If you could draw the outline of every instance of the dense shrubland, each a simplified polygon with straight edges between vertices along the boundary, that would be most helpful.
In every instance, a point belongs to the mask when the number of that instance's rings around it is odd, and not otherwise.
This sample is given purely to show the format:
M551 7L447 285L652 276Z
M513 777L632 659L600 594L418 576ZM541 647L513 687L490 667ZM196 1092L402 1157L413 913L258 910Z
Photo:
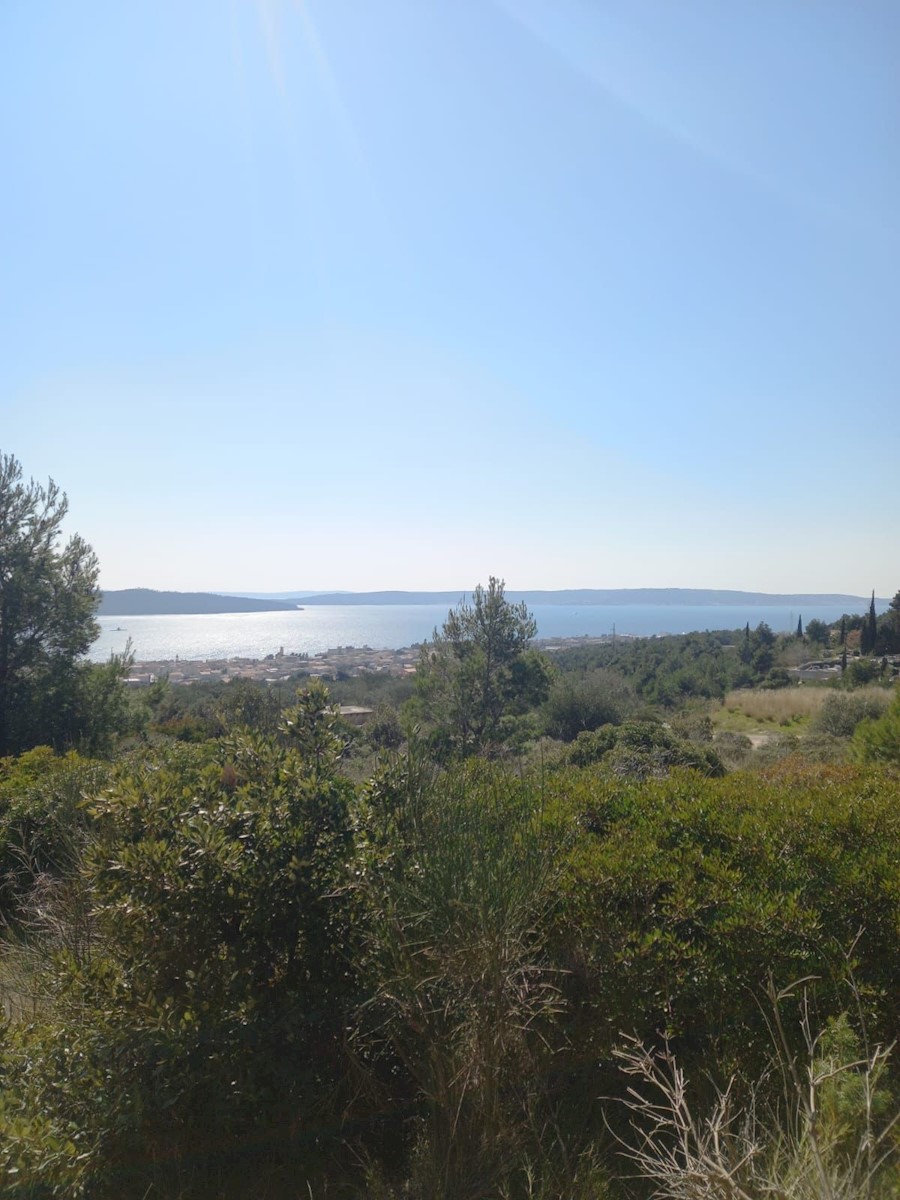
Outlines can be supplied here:
M892 1049L900 1033L900 700L883 689L777 689L799 642L759 629L578 648L548 661L532 650L533 623L491 579L424 649L418 682L337 681L339 699L370 702L378 711L367 730L348 729L320 680L289 696L249 684L175 689L164 682L125 698L117 664L82 690L51 655L38 669L68 682L57 748L29 748L45 728L46 698L26 673L16 684L26 708L6 707L6 735L20 752L0 759L0 1193L18 1200L63 1197L195 1200L343 1196L528 1200L647 1194L688 1197L895 1197L899 1194L898 1073Z
M713 777L688 768L644 780L599 763L518 770L480 758L437 766L421 741L382 763L364 784L352 785L340 773L341 740L320 690L302 697L277 737L240 731L197 746L179 743L134 752L114 764L32 755L4 766L4 809L32 875L16 874L8 891L6 969L30 967L32 1006L16 1010L3 1035L0 1161L10 1195L167 1196L323 1195L566 1196L614 1193L627 1173L612 1136L628 1139L628 1080L618 1056L631 1038L684 1071L691 1105L710 1114L731 1077L731 1104L779 1107L780 1086L767 1072L777 1046L767 992L805 979L807 1010L782 1001L783 1063L804 1061L806 1030L844 1021L847 1127L891 1119L897 1078L881 1066L878 1111L866 1112L862 1058L897 1039L900 905L898 777L890 766L818 766L790 759L769 772ZM878 1177L898 1181L890 1158Z

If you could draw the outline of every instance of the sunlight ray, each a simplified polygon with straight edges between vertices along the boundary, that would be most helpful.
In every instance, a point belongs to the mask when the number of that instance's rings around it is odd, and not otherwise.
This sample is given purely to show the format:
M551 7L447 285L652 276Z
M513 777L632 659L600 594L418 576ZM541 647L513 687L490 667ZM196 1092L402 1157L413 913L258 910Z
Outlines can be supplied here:
M553 35L543 20L532 11L526 11L518 0L493 0L494 4L512 21L608 97L611 102L625 109L643 123L708 163L786 205L804 217L826 225L857 225L838 207L774 177L770 172L762 171L734 152L727 150L675 119L632 89L612 80L599 64L586 62L583 56L573 53L569 45ZM877 234L884 237L889 231L879 228Z

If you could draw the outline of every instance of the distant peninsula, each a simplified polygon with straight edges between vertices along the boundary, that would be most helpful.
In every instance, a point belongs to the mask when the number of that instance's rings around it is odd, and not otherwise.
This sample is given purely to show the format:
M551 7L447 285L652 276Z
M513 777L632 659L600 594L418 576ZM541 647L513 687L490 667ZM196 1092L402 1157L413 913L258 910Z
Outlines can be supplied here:
M100 616L224 614L277 611L296 611L299 606L296 601L271 599L267 600L199 592L158 591L144 588L102 591L98 612Z
M583 589L506 591L506 598L513 603L524 602L528 605L607 606L657 605L662 606L754 606L843 605L847 613L862 612L869 603L869 598L842 594L773 594L728 590L669 588L637 588L633 589ZM305 606L324 605L406 605L456 604L464 596L471 597L471 588L455 591L388 591L319 593L295 598Z
M323 606L352 606L455 605L464 597L471 598L471 588L452 591L411 591L391 590L364 592L293 593L271 596L164 591L141 588L103 591L99 611L100 616L221 614L297 610L304 607ZM528 605L591 606L785 606L795 609L823 605L841 606L846 613L863 612L870 598L843 594L775 594L726 590L671 588L634 588L630 589L583 589L506 591L506 598L514 603L524 602ZM888 602L876 598L876 604L883 608Z

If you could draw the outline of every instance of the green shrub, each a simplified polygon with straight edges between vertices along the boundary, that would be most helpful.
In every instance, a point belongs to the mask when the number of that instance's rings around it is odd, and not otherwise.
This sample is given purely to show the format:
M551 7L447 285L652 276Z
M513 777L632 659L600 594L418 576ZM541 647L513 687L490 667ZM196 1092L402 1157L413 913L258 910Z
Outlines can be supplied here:
M560 763L583 767L602 761L613 774L629 778L662 777L675 767L690 767L706 775L719 776L725 773L724 765L714 749L693 743L677 736L662 724L651 721L630 721L620 727L606 726L591 732L581 732L562 757Z
M553 1049L553 1027L558 1004L557 977L546 957L543 942L554 891L554 848L542 823L539 790L491 765L475 761L438 776L414 753L374 780L364 811L359 871L369 930L367 954L372 1000L367 1007L360 1047L372 1069L386 1056L391 1067L378 1076L394 1107L408 1097L408 1138L415 1144L411 1172L412 1195L456 1198L501 1194L529 1153L540 1155L540 1116Z
M868 658L854 658L848 664L843 674L843 685L850 688L864 686L872 683L879 678L882 672L880 660Z
M784 1096L777 1107L769 1101L768 1079L746 1089L733 1079L721 1089L702 1118L696 1118L686 1075L669 1049L653 1052L635 1041L616 1054L631 1085L624 1104L630 1115L630 1136L622 1140L625 1154L657 1194L688 1200L731 1200L735 1197L773 1196L835 1200L891 1200L900 1190L900 1143L893 1129L900 1115L885 1082L891 1051L866 1046L850 1027L846 1013L829 1020L820 1036L813 1035L808 1003L801 1008L800 1025L805 1050L799 1061L785 1037L781 1008L786 997L773 994L772 1028L777 1031L776 1052L769 1075L784 1079Z
M86 803L107 781L112 771L110 764L85 758L73 751L59 757L48 747L39 747L14 758L0 759L0 923L16 924L21 906L28 892L41 875L57 879L72 870L78 859L91 822Z
M269 740L243 734L213 746L177 746L131 763L93 803L94 832L82 870L92 893L96 935L93 953L83 962L61 949L51 959L52 982L40 1025L18 1030L6 1062L8 1091L41 1138L40 1115L56 1130L77 1129L90 1150L91 1195L144 1195L150 1183L164 1195L219 1194L211 1182L287 1161L314 1162L340 1134L339 1094L347 1067L341 1050L348 1010L359 1002L349 961L356 925L349 915L353 895L342 886L350 848L349 787L324 768ZM24 1131L22 1155L37 1154ZM132 1181L130 1163L141 1164Z
M876 719L883 715L890 702L890 696L882 691L869 689L863 692L832 691L827 695L822 708L813 721L813 730L839 737L850 737L862 720Z
M584 767L600 761L616 744L616 732L614 726L606 726L594 731L585 731L578 734L573 743L563 757L563 761L575 766Z
M898 690L888 710L878 720L865 720L857 727L854 737L854 752L859 760L865 762L900 763L900 690Z
M664 1030L687 1068L701 1071L762 1070L770 1048L769 1032L757 1001L770 971L781 984L812 974L821 978L820 1003L836 1015L847 1003L840 989L851 945L874 1037L889 1044L900 1032L894 994L900 969L896 931L900 922L900 866L896 854L900 822L897 779L876 770L789 763L769 774L737 774L721 779L704 778L695 772L674 772L668 780L627 781L589 770L562 770L548 776L549 810L568 827L573 820L580 832L572 842L555 919L554 960L563 966L570 1040L581 1062L603 1062L623 1029L651 1042Z
M611 671L598 669L581 676L566 675L555 679L541 714L543 732L548 736L567 742L573 741L583 732L590 732L606 725L618 725L636 708L638 701L633 689L622 677Z
M404 739L403 730L396 710L389 705L383 703L378 705L366 729L366 735L371 745L377 749L386 750L398 750L402 744Z
M719 731L713 737L713 747L720 757L728 766L735 767L743 764L753 751L753 744L747 735L729 731Z

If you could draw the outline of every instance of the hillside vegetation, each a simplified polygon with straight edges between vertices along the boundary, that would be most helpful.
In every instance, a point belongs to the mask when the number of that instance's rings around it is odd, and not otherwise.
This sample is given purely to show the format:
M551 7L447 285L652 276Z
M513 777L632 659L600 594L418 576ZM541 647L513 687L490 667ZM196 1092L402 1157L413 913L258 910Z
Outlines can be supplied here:
M190 1200L362 1196L459 1200L630 1196L887 1200L900 1195L900 1081L893 1049L900 1034L900 701L881 624L856 660L851 616L816 648L849 657L830 688L784 683L808 646L762 628L536 654L531 615L495 579L454 610L423 652L416 680L311 680L288 697L249 683L175 689L165 681L126 697L120 662L87 670L51 638L22 666L0 771L0 1194L19 1200L60 1197ZM76 652L90 633L92 587L81 587L69 615ZM373 701L373 720L361 730L343 723L335 699ZM48 697L65 706L66 721L48 720ZM43 577L57 578L50 537Z

